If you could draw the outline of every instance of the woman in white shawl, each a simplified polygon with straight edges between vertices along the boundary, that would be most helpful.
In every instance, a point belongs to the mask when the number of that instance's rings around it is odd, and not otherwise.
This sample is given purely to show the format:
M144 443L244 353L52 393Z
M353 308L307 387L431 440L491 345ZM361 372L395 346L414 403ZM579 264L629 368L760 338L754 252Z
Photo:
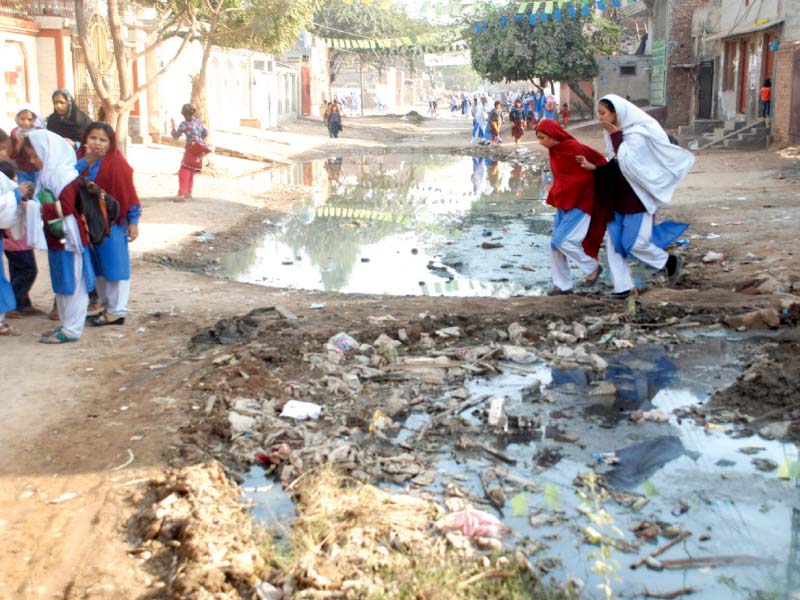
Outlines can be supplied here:
M39 341L46 344L59 344L77 341L82 334L87 316L88 292L94 288L94 275L88 250L88 236L84 225L77 217L75 206L78 194L79 182L74 149L65 139L54 133L46 130L38 130L27 135L22 148L40 172L34 197L40 202L48 253L51 281L56 297L56 303L61 326L46 335Z
M631 256L656 269L665 269L669 285L676 283L680 274L682 259L663 250L684 232L688 224L665 222L654 225L654 215L660 206L669 202L675 189L684 178L694 162L694 156L689 152L671 143L667 134L655 120L635 105L616 95L607 95L600 99L598 106L598 118L603 128L608 164L598 168L583 157L577 157L578 162L587 170L596 170L596 199L590 232L607 227L605 238L610 272L614 290L608 297L615 299L628 298L634 286L628 261Z

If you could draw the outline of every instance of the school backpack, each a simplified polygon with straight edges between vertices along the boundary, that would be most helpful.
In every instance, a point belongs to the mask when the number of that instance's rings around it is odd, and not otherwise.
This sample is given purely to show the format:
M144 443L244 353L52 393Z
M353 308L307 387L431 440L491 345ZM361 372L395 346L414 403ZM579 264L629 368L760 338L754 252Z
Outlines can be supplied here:
M118 201L108 194L93 182L85 177L80 177L75 209L84 223L88 232L89 241L92 246L96 246L100 244L110 235L111 227L119 217L120 209Z

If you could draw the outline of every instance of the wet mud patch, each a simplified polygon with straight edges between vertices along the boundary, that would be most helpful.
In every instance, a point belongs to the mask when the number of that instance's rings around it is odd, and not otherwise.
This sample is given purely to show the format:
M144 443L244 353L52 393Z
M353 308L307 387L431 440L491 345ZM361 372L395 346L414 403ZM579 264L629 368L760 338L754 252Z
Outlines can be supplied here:
M751 418L755 417L752 424L763 427L768 422L784 423L780 428L769 428L780 437L790 436L800 440L800 334L797 328L783 331L780 335L752 351L751 357L734 383L715 392L707 405L710 410L732 410Z

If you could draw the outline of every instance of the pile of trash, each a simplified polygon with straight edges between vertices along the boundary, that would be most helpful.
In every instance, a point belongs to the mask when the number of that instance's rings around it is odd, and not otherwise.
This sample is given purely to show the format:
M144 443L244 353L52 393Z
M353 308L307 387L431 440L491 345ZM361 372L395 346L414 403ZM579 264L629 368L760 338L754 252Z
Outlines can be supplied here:
M440 597L444 589L450 599L536 597L537 592L546 593L535 570L522 551L503 551L500 539L509 533L508 528L492 515L463 503L455 510L447 511L423 494L392 493L338 476L331 468L321 468L299 480L293 490L302 509L292 528L292 555L287 565L273 572L259 590L263 597L278 600L293 598ZM546 598L569 598L567 590L552 587Z

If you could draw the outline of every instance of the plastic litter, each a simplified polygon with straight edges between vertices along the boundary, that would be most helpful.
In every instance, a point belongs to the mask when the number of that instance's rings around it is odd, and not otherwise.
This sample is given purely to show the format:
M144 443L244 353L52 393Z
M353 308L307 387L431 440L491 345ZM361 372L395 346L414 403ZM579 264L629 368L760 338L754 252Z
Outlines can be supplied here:
M440 531L453 531L461 533L467 537L473 538L476 537L499 538L508 528L498 519L487 512L468 507L461 511L450 513L435 523L436 529Z
M344 353L352 351L359 347L359 343L351 336L344 332L340 332L329 339L329 345Z
M598 462L602 462L609 465L617 464L620 461L615 452L607 452L605 453L593 453L592 455Z
M317 404L303 401L293 400L289 400L284 406L280 416L301 420L310 419L318 419L321 413L322 407Z

